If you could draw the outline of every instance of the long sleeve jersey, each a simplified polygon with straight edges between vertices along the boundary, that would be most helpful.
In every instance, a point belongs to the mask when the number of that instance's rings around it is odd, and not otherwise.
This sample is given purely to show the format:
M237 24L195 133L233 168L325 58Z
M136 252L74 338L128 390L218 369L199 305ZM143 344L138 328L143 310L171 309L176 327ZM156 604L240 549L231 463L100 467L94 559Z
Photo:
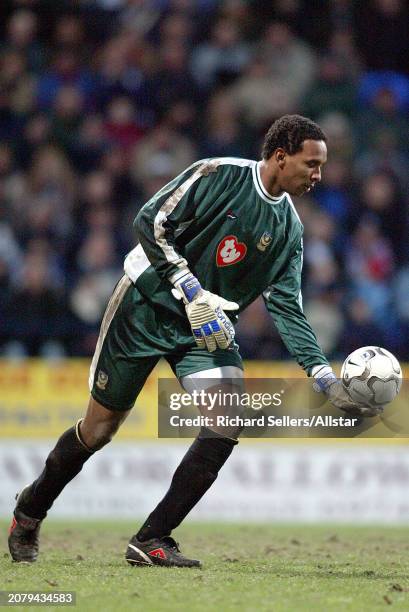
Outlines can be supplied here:
M313 366L328 363L319 346L315 335L302 310L301 289L301 276L303 252L302 240L303 226L288 193L273 198L265 189L260 178L260 162L236 158L212 158L196 162L155 194L141 209L134 222L139 244L126 256L124 270L142 294L155 307L168 309L170 320L180 317L186 318L183 305L172 296L172 283L187 266L204 288L239 304L239 313L261 295L289 352L308 373Z

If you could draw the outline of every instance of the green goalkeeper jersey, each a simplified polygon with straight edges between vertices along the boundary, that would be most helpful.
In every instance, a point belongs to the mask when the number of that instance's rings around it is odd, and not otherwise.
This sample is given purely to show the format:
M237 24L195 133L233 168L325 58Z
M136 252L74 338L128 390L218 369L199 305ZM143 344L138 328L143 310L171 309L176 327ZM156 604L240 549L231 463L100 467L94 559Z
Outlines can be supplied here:
M153 196L141 209L134 222L139 244L125 259L124 270L148 302L155 308L166 309L169 313L169 324L180 331L180 335L189 334L193 343L183 303L172 296L172 283L187 266L200 282L203 288L239 304L239 313L262 294L266 305L289 352L308 373L314 365L328 364L317 342L316 337L302 310L301 289L301 276L303 252L302 239L303 227L289 195L285 193L278 197L273 197L265 190L260 177L259 162L236 158L212 158L196 162ZM228 314L234 323L238 317Z

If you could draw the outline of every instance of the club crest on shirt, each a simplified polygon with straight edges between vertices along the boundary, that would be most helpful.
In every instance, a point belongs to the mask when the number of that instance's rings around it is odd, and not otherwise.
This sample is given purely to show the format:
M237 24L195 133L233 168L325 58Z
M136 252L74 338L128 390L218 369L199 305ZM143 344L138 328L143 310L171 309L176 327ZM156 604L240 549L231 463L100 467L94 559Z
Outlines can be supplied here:
M239 242L236 236L230 235L223 238L218 245L216 253L216 260L217 266L222 267L237 263L245 257L247 250L247 246L243 243Z
M98 373L96 385L99 389L104 390L105 390L108 380L108 376L104 371L100 370L99 369Z
M266 249L270 244L272 240L272 234L268 232L264 232L259 241L257 244L257 249L261 251L265 251Z

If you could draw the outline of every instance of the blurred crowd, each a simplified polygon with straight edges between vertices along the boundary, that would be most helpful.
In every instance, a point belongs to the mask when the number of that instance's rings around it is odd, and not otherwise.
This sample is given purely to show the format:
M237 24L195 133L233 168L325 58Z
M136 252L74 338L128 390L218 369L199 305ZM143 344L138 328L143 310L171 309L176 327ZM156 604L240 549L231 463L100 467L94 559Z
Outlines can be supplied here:
M329 156L319 188L295 202L305 227L304 308L328 357L339 358L361 345L382 345L409 361L409 12L406 0L316 0L84 0L17 0L1 2L0 20L0 355L12 357L37 356L92 355L103 310L116 281L121 275L124 255L136 244L131 224L140 207L167 181L197 159L212 156L235 156L258 159L264 133L275 118L294 111L317 120L328 135ZM286 357L286 352L260 299L242 314L237 328L243 357L269 359Z

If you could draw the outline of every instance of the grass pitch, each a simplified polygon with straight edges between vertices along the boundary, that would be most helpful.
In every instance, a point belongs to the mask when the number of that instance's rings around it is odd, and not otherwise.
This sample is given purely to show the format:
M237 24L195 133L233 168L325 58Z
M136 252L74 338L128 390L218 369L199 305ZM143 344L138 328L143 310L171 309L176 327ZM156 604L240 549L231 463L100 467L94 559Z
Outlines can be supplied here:
M15 591L77 591L77 605L65 609L85 612L98 610L121 612L140 610L159 612L185 609L190 612L237 611L241 612L266 611L282 612L323 611L409 610L409 528L322 526L304 526L213 524L189 523L176 531L176 539L181 541L183 553L202 560L204 569L172 569L149 567L131 567L124 560L125 545L137 526L128 522L54 522L50 520L43 525L41 557L34 565L11 563L6 544L7 523L1 521L0 590ZM50 606L17 606L19 610L50 610Z

